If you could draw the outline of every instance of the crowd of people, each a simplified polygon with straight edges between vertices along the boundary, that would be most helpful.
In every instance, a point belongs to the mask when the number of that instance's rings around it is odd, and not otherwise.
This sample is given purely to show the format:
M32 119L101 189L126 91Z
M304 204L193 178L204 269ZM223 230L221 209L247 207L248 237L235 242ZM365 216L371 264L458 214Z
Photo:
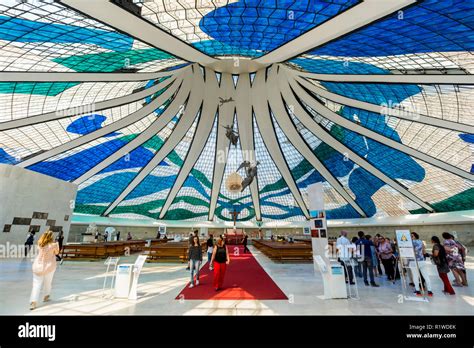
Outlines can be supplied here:
M396 239L391 239L378 234L373 237L360 230L357 236L349 240L347 231L342 231L336 242L336 247L339 262L344 266L345 274L347 283L354 284L354 275L363 279L366 286L380 287L375 281L375 277L381 277L385 275L387 280L394 282L400 278L399 256ZM420 284L428 296L434 296L428 271L431 263L435 265L444 286L443 293L455 295L454 287L468 286L466 275L465 261L467 252L466 247L456 240L454 236L448 232L442 233L443 244L436 235L431 238L432 249L431 253L427 253L427 247L416 232L411 232L415 258L407 267L411 271L406 272L405 268L401 268L410 279L409 285L413 287L415 296L422 296ZM455 279L451 285L448 275L451 271Z

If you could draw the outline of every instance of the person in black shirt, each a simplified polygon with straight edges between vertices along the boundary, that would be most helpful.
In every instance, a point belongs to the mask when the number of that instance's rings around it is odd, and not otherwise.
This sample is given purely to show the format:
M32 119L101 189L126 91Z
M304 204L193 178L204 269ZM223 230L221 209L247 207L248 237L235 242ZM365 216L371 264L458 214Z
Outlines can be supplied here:
M211 260L214 247L214 243L213 236L214 235L210 234L208 239L207 242L207 254L208 262L210 263Z
M214 271L214 279L213 284L216 291L222 288L225 274L227 266L230 262L230 257L224 242L224 236L220 235L217 242L216 246L214 248L211 260L211 265L210 269Z
M191 283L189 287L192 288L196 285L199 285L199 273L202 260L202 251L198 236L193 236L193 244L189 246L188 253L188 260L190 264L191 274ZM196 283L194 283L194 276L196 273Z
M63 231L60 231L58 236L56 240L57 240L59 248L59 254L56 255L56 260L58 261L62 261L62 257L61 259L60 254L62 250L64 237L63 235Z
M26 239L24 246L25 244L25 258L27 255L31 248L34 243L35 232L30 232L27 237L27 241Z
M245 253L250 252L248 248L247 249L248 236L245 234L242 242L244 247L243 253Z

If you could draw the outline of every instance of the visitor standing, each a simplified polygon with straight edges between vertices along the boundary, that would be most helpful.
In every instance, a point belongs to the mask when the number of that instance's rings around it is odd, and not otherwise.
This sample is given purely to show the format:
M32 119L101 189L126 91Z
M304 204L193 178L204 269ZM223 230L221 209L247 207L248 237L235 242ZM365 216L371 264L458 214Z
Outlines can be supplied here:
M377 252L377 264L376 262L377 270L376 268L377 273L376 276L382 276L383 274L381 266L381 261L380 256L378 253L378 247L381 241L382 242L384 239L384 237L379 234L376 234L374 238L374 242L375 248Z
M377 275L378 277L380 273L381 275L381 272L378 272L379 267L380 269L379 255L377 247L378 243L376 245L376 238L375 237L373 241L372 239L373 245L371 245L372 263L373 270L375 278Z
M228 252L224 240L224 236L220 235L217 242L212 254L211 263L211 270L214 270L214 283L213 281L214 289L217 291L223 287L223 283L226 270L227 266L230 262L230 257Z
M359 238L357 237L353 237L351 241L351 246L354 250L353 259L355 265L354 270L356 277L362 277L362 270L360 260L361 259L360 248L357 247L357 242Z
M248 241L248 237L247 234L245 234L242 242L244 247L243 252L244 253L250 252L247 246Z
M458 287L467 286L467 281L465 273L463 271L465 268L462 258L458 245L455 241L453 236L447 232L443 232L442 236L444 240L444 247L445 249L449 267L455 277L455 281L453 285Z
M25 257L26 257L31 249L32 246L34 242L35 233L33 232L29 232L27 236L27 238L24 245L25 247Z
M428 296L433 296L430 278L429 277L428 269L430 265L425 261L425 247L423 243L419 238L419 236L416 232L412 232L411 234L415 255L417 265L418 263L418 268L419 272L423 278L425 286L428 292ZM421 296L420 285L420 280L418 276L418 272L415 267L411 267L412 276L415 288L415 293L417 296Z
M132 240L132 236L130 232L128 232L127 237L127 241Z
M379 254L388 280L391 281L395 280L395 270L393 250L389 238L384 238L379 244Z
M436 235L431 238L432 245L433 243L432 254L433 260L437 268L439 276L443 282L444 286L443 292L451 295L455 295L455 292L450 283L447 275L451 269L449 267L445 249L441 244L440 240Z
M119 230L116 235L116 240L119 241L120 241L120 236L121 232Z
M207 259L210 264L212 256L214 245L214 241L213 236L214 235L210 234L208 239L207 240L206 244L207 248Z
M362 264L363 264L364 255L362 249L363 248L362 245L361 239L363 239L365 234L363 231L358 231L357 236L358 234L357 241L355 242L358 249L359 259L358 257L356 268L356 274L360 274L357 276L361 278L363 277L363 268Z
M42 301L46 302L50 300L50 296L53 278L56 268L56 256L59 252L59 245L53 241L53 232L48 230L38 240L39 252L32 265L33 275L33 286L30 301L30 310L34 310L36 308L40 295L42 289L45 295Z
M104 234L104 242L107 242L108 238L108 234L107 230Z
M100 232L96 231L94 237L94 242L97 243L99 238L99 233Z
M336 242L336 246L338 254L338 260L343 267L345 275L346 283L350 283L351 285L355 284L353 280L353 272L351 263L351 259L353 255L354 251L352 247L351 243L347 237L347 231L341 231L339 237Z
M189 288L193 288L195 285L199 285L199 273L202 260L202 249L199 240L199 236L193 236L193 243L189 246L188 253L188 260L190 264L191 276L191 282ZM196 275L196 282L194 282L194 275Z
M363 256L362 266L363 270L363 276L365 285L369 287L369 282L367 278L367 272L369 273L370 285L374 287L379 287L379 285L375 283L374 276L372 260L372 251L371 246L373 246L373 242L371 240L371 235L366 235L357 241L358 245L362 248L361 252Z

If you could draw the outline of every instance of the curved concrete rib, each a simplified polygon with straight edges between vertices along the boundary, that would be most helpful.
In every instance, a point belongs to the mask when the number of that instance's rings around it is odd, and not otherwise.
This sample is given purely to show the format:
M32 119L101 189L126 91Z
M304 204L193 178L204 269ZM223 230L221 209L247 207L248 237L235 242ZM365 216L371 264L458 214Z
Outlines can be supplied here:
M474 126L441 119L407 111L390 107L390 105L377 105L343 96L326 90L300 77L295 76L296 81L310 91L320 96L340 104L379 114L381 118L385 116L390 116L410 121L461 132L474 133Z
M168 76L172 74L171 72L128 73L118 73L108 72L104 73L96 72L92 73L78 72L7 72L0 72L0 82L125 82L142 81L156 79L164 76Z
M255 160L255 151L253 121L251 98L250 76L247 74L242 74L239 78L236 90L236 108L239 136L241 148L246 157L252 157L251 160ZM258 174L250 186L250 191L257 221L261 221L262 219L261 215L260 198L258 186Z
M191 88L191 83L190 78L185 78L185 79L181 87L178 91L176 96L160 116L156 118L149 127L143 131L129 142L118 150L89 170L78 178L72 181L77 184L80 184L101 171L125 155L129 153L150 139L162 130L175 116L179 111L179 110L184 104L189 95Z
M284 96L288 104L293 106L295 111L295 115L304 126L306 128L318 138L322 141L327 144L335 150L344 155L349 157L353 162L373 175L403 195L427 210L434 213L434 210L431 206L409 191L403 186L395 180L392 179L378 169L356 153L337 140L328 132L314 120L311 116L296 99L292 92Z
M301 209L305 217L309 220L310 216L308 210L287 163L284 157L279 143L277 139L268 107L267 90L266 91L267 85L265 82L265 70L261 70L257 72L252 88L252 104L254 108L255 116L256 121L265 146L273 161L278 168L289 189L298 205ZM272 69L277 69L274 65Z
M75 116L79 113L84 113L85 110L94 112L132 103L145 98L163 89L168 87L176 80L176 76L172 76L158 84L138 92L123 96L95 103L91 103L46 113L13 120L0 123L0 131L17 128L65 118Z
M61 153L82 145L111 133L134 123L147 116L166 102L176 91L179 87L182 81L182 78L177 78L173 85L162 94L145 106L131 114L119 120L97 130L77 138L39 154L17 164L19 166L24 168L52 157Z
M392 83L399 84L452 84L469 85L474 84L474 76L467 74L322 74L303 72L299 71L295 73L302 77L321 81L351 83L377 83L388 84Z
M177 57L206 66L219 61L207 55L196 49L192 46L168 33L158 27L149 21L126 10L108 0L96 0L92 1L76 0L61 0L60 2L67 6L72 8L133 37L161 50L168 52Z
M277 69L273 69L268 77L269 97L269 101L275 118L279 124L281 130L283 131L287 138L298 151L344 199L363 217L367 217L362 208L358 205L337 179L332 174L317 157L296 128L283 102L283 99L288 99L288 94L292 93L289 87L285 74L277 73Z
M469 180L474 180L474 175L426 154L371 130L347 119L339 115L317 101L311 96L294 80L290 80L290 84L292 88L299 97L302 100L314 110L322 116L339 125L378 142L435 166L456 175Z
M364 0L351 8L341 13L272 51L254 60L260 64L271 64L288 60L305 52L314 49L364 26L416 2L416 0L399 0L395 1L383 0Z
M211 221L213 220L222 182L226 164L227 163L220 160L225 157L219 154L226 154L225 158L227 162L228 150L230 145L230 141L225 134L226 131L224 127L233 124L234 114L235 107L233 103L226 103L219 106L218 113L217 135L216 146L216 154L215 158L210 203L208 219ZM226 73L222 73L219 94L220 97L226 100L234 96L234 87L231 74Z
M152 172L179 143L184 137L191 127L198 114L200 108L202 104L203 87L204 83L202 75L197 69L193 69L196 71L187 79L192 78L191 87L192 93L185 93L184 96L189 95L189 98L184 109L184 111L173 131L153 157L139 172L131 182L121 193L108 207L103 214L103 216L109 215L113 210L116 207ZM181 97L177 102L176 106L183 105L184 101Z
M211 134L217 113L218 105L218 83L214 72L207 68L206 69L206 74L207 78L203 87L204 95L202 108L199 122L186 158L172 187L160 212L159 218L163 219L186 180L189 174L198 160Z

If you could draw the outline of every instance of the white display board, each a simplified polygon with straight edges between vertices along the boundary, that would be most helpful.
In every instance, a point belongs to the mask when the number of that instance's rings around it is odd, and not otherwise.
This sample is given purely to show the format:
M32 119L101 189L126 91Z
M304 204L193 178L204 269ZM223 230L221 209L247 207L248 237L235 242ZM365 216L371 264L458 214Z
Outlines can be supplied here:
M329 259L328 248L326 213L324 209L324 193L322 183L318 183L307 186L311 220L308 223L312 239L313 263L315 272L320 272L323 280L324 290L324 299L328 299L347 298L347 292L343 267L337 261Z
M117 298L128 298L132 282L133 270L133 264L119 264L116 272L115 291L114 296Z
M138 282L139 276L146 260L148 256L149 255L139 255L134 265L133 270L133 279L131 288L129 294L128 299L135 300L137 299L137 292Z
M418 272L418 279L422 279L419 270L418 263L416 259L410 230L395 230L396 237L399 254L399 263L401 276L401 280L403 296L405 300L414 301L420 301L429 302L425 294L422 298L415 296L411 293L412 289L407 285L410 282L407 279L408 272ZM402 272L403 269L406 272Z

